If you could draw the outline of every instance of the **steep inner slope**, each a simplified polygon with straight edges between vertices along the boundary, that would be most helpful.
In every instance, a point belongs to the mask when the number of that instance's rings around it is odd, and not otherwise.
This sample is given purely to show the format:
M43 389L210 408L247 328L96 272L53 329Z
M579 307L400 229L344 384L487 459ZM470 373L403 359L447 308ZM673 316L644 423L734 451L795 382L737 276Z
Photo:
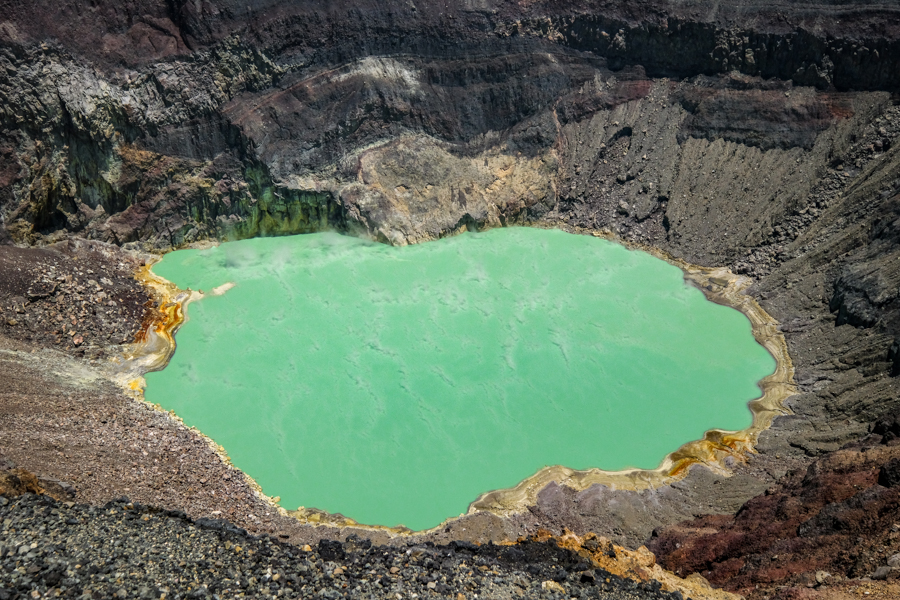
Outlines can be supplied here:
M605 533L636 546L656 527L707 512L731 512L787 471L864 434L868 422L897 407L898 311L897 211L899 202L898 4L797 3L751 6L744 3L553 3L475 2L390 6L383 3L251 2L7 2L0 25L0 236L19 243L53 242L71 234L136 247L163 249L207 238L316 231L329 227L395 244L414 243L469 229L539 221L606 229L698 264L726 266L757 279L752 292L782 324L797 371L798 395L789 400L792 411L761 436L757 456L736 456L730 479L696 467L682 483L636 494L597 486L581 492L550 483L529 512L504 519L478 516L481 530L502 538L544 524ZM461 535L464 521L444 535Z

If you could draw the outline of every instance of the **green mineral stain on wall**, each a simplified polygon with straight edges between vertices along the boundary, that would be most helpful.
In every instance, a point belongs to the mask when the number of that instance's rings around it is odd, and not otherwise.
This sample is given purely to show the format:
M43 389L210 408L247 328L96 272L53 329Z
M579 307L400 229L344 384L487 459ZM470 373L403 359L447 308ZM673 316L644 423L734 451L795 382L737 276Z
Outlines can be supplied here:
M514 486L546 465L617 470L629 467L655 468L666 454L712 428L739 430L752 424L747 402L761 395L756 382L774 370L775 360L752 338L750 323L739 311L715 304L684 283L682 271L658 259L600 239L538 229L511 228L398 248L329 233L236 242L205 250L169 253L153 271L183 288L207 290L234 281L233 290L189 305L189 320L177 334L177 351L166 370L147 375L146 399L172 410L223 446L236 464L290 510L300 505L343 514L363 523L428 528L459 514L482 492Z

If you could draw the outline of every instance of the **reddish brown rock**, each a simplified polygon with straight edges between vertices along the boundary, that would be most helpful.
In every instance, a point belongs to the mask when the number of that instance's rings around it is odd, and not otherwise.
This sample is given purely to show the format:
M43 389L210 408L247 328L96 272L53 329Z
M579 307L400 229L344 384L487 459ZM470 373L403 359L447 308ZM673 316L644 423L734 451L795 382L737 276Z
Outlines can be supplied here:
M682 576L699 572L713 584L754 598L761 598L783 586L800 588L825 585L845 579L871 576L900 550L900 487L884 487L880 482L890 483L900 459L900 444L875 444L871 438L867 444L837 451L813 463L804 471L793 472L763 494L749 501L734 515L709 515L656 531L649 546L663 566ZM889 580L898 575L889 570Z

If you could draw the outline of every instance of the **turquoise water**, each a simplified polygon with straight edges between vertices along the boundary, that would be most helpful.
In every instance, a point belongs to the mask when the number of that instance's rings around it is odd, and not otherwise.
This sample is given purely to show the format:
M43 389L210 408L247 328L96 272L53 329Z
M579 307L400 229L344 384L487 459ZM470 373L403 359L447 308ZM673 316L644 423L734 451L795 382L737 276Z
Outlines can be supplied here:
M596 238L549 230L511 227L399 248L330 233L240 241L209 249L176 251L154 267L154 272L184 288L208 290L230 281L236 285L222 296L207 297L188 306L189 320L177 334L177 349L167 369L147 375L146 399L172 410L223 446L234 462L287 508L312 507L345 515L363 523L428 528L462 512L482 492L513 486L548 465L612 470L656 467L665 455L711 428L739 430L752 424L747 402L761 395L756 382L774 371L774 359L752 338L750 322L738 311L709 302L699 291L685 284L681 270L649 255Z

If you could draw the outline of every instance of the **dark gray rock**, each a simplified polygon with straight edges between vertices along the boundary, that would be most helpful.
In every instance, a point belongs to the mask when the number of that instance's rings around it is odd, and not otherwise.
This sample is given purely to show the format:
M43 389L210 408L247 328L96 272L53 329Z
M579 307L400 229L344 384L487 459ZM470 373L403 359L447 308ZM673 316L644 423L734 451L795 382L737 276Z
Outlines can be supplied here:
M900 485L900 459L893 459L880 468L877 481L879 485L890 488Z
M584 559L552 543L527 542L516 547L466 544L381 547L360 545L358 537L341 542L321 543L315 552L307 552L267 536L250 536L234 528L195 527L190 520L155 509L120 501L110 502L101 512L84 505L65 506L46 496L27 495L16 498L0 509L0 519L15 519L20 525L11 542L27 550L18 556L30 577L22 579L14 569L0 569L0 590L15 587L22 591L43 593L55 586L64 586L70 596L158 598L162 595L198 598L229 595L237 591L295 597L342 598L346 589L374 598L396 598L396 593L425 595L433 590L445 595L478 593L481 598L507 598L517 590L538 588L548 578L564 584L570 598L596 597L599 577L610 600L668 600L677 596L660 591L658 583L637 583L602 572L587 571ZM42 527L55 533L54 544L48 545L36 532ZM60 527L61 517L72 516L78 525ZM38 541L42 559L32 555L31 540ZM476 564L500 575L482 576Z

